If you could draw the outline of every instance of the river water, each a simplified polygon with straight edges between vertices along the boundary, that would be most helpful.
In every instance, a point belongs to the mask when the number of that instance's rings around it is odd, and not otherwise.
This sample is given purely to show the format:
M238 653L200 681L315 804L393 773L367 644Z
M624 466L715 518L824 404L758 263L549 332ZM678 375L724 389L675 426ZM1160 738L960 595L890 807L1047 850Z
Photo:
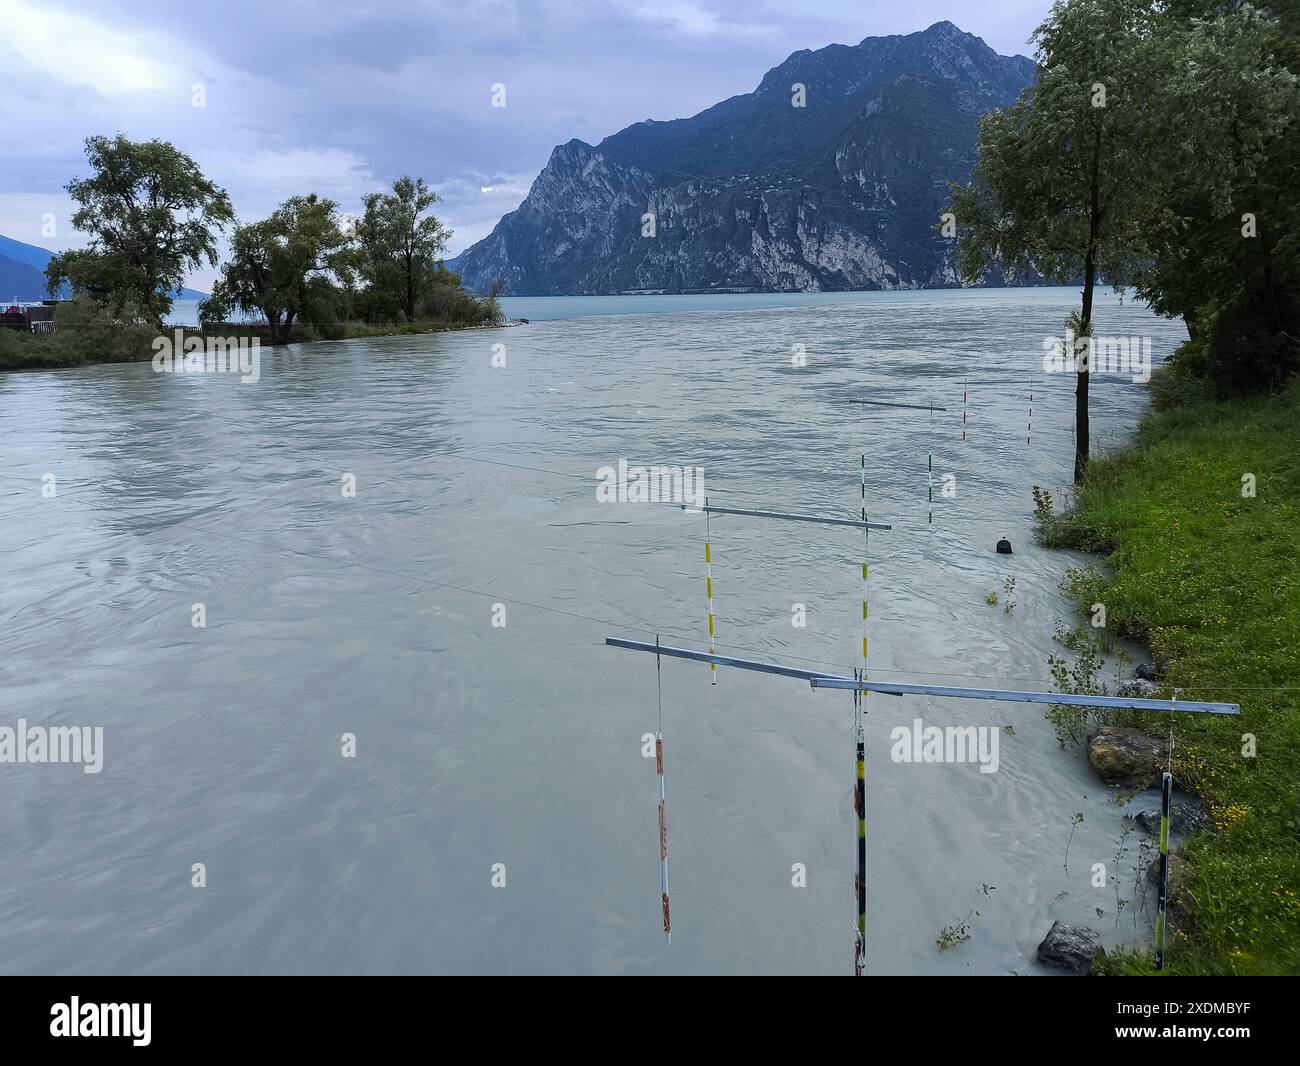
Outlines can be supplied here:
M0 763L0 971L20 973L851 973L854 847L852 698L775 677L665 660L658 692L654 657L603 647L607 634L705 647L704 517L664 505L597 502L595 470L616 463L701 465L712 503L853 517L865 450L869 516L894 528L870 537L871 669L877 678L1043 689L1054 623L1073 618L1056 584L1076 557L1032 545L1031 485L1065 496L1071 474L1073 377L1041 374L1043 337L1061 333L1076 292L1048 289L765 297L506 300L521 328L296 346L264 354L260 377L156 375L147 363L0 376L1 726L102 726L104 767ZM868 700L868 968L871 973L1035 974L1034 949L1054 917L1094 925L1109 944L1147 937L1147 917L1116 916L1116 886L1092 887L1096 862L1113 874L1124 817L1075 751L1061 752L1039 706L872 695ZM861 534L849 529L728 516L713 520L715 607L721 651L840 672L859 665ZM891 729L917 720L998 728L999 768L891 761ZM1093 382L1095 448L1122 444L1146 400L1129 378L1100 377ZM656 729L662 699L674 929L671 946L660 933L657 780L642 737ZM1150 336L1157 361L1183 339L1182 328L1104 294L1097 331ZM968 941L940 952L935 937L971 913ZM1014 577L1014 610L984 602ZM927 405L927 410L854 405L860 399ZM1119 895L1132 894L1131 839ZM956 498L941 496L943 474L955 475Z

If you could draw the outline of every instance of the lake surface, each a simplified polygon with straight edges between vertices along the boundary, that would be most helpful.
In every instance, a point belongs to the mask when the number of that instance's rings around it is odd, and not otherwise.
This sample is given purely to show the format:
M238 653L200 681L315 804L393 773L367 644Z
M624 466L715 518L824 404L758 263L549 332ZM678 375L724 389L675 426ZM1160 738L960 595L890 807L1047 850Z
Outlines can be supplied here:
M1075 620L1056 584L1078 557L1033 546L1031 485L1066 496L1072 467L1073 376L1041 374L1042 344L1078 303L1073 289L503 301L533 324L512 329L302 345L265 353L260 377L155 375L148 363L0 376L0 548L8 564L0 598L0 725L103 726L103 772L67 765L0 764L0 971L12 973L851 973L853 912L852 697L777 677L663 661L662 682L674 936L667 947L660 932L657 779L642 739L659 721L654 657L603 647L607 634L705 647L704 517L664 505L597 502L596 469L616 463L702 465L712 503L852 517L859 506L859 455L865 451L870 516L894 528L870 537L871 667L876 678L1045 689L1054 623ZM1092 925L1111 943L1146 938L1148 915L1115 917L1116 887L1092 888L1092 864L1113 866L1125 821L1076 750L1062 752L1036 705L872 696L868 700L868 972L883 974L1035 974L1034 949L1055 917ZM711 523L718 646L729 653L848 673L859 663L861 535L855 530L727 516ZM999 768L891 762L890 729L914 721L1000 727ZM1116 377L1093 380L1094 447L1119 447L1145 404L1143 388ZM1181 327L1101 295L1097 331L1151 336L1157 360L1186 338ZM934 939L972 911L968 941L941 953ZM1136 835L1120 865L1120 896L1131 897ZM854 405L861 398L944 407L936 411ZM984 600L1015 578L1013 612ZM356 758L342 758L343 734L356 735ZM946 473L956 475L956 499L938 491Z

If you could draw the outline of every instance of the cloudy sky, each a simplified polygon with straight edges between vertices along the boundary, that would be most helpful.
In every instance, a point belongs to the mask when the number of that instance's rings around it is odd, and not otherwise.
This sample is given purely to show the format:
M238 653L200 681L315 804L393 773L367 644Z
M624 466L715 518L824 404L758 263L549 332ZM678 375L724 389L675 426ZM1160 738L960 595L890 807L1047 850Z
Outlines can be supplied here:
M638 120L684 117L756 86L765 72L796 50L914 31L947 18L1004 54L1028 53L1027 36L1048 11L1050 0L517 0L228 0L182 4L172 0L0 0L0 113L6 132L0 163L0 235L59 250L82 243L69 226L65 182L86 172L81 143L89 134L123 132L135 139L166 138L194 157L209 176L229 191L241 220L262 218L287 195L316 191L358 211L361 197L404 173L425 176L445 200L439 214L456 230L449 255L485 236L501 215L517 206L554 146L576 137L592 143ZM492 107L493 86L505 85L505 107ZM205 272L190 283L206 289L212 276Z

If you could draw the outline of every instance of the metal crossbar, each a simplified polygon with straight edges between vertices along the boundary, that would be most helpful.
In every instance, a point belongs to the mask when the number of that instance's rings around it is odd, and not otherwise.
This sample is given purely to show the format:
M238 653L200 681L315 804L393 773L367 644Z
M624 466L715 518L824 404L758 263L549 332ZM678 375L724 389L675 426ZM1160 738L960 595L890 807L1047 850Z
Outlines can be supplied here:
M888 524L871 523L855 519L841 519L791 513L720 507L709 505L692 509L688 504L681 504L679 509L710 514L724 514L808 522L829 525L846 526L866 529L888 531L893 528Z
M605 642L608 646L806 680L814 688L867 691L898 696L914 694L932 696L1103 708L1120 708L1169 713L1199 713L1219 715L1240 715L1239 704L1110 696L1098 696L1039 691L1001 690L905 683L855 678L752 660L720 655L617 637L607 637Z
M848 402L873 406L877 406L912 409L930 411L947 411L945 407L937 406L930 404L917 404L894 402L877 401L862 399L855 399Z

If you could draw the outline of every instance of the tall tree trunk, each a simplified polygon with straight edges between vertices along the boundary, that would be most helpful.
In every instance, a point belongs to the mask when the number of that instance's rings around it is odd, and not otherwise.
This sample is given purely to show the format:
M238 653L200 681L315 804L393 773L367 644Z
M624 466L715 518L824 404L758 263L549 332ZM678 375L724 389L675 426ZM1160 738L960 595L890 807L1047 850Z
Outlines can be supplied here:
M408 323L414 322L415 300L415 265L412 256L409 251L405 255L406 279L406 296L403 309L406 315Z
M1090 432L1089 413L1089 389L1091 344L1090 341L1078 365L1076 392L1076 442L1074 472L1074 480L1076 484L1082 481L1088 461ZM1085 271L1081 318L1081 336L1076 342L1091 335L1092 308L1096 269L1094 249L1090 247L1085 258Z
M1084 283L1080 324L1081 336L1089 339L1084 360L1078 366L1076 393L1076 442L1074 472L1074 482L1078 485L1083 479L1088 462L1090 438L1089 413L1089 384L1090 372L1093 296L1097 266L1097 253L1101 231L1100 168L1102 164L1102 132L1099 128L1095 131L1091 173L1090 194L1089 237L1084 264Z

